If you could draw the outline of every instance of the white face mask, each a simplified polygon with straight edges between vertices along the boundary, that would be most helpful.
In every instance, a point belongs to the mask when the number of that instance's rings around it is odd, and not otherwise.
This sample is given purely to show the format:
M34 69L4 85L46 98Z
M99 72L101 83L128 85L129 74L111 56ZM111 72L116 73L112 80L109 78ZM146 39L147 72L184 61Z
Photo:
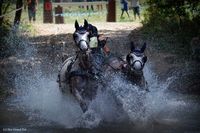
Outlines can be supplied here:
M97 48L98 46L98 42L97 37L91 37L90 40L89 44L90 48Z

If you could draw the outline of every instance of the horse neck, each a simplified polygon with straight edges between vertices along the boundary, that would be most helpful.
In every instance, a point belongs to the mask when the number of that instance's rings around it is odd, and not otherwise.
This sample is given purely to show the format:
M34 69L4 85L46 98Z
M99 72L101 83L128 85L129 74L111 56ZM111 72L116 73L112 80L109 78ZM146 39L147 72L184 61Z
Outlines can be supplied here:
M79 63L81 64L78 64L82 67L80 68L86 69L90 69L92 65L90 59L90 55L83 53L85 54L82 53L78 55Z
M127 67L125 69L125 73L127 73L129 75L133 78L138 78L143 76L143 71L142 70L138 71L132 71L130 66L128 64Z

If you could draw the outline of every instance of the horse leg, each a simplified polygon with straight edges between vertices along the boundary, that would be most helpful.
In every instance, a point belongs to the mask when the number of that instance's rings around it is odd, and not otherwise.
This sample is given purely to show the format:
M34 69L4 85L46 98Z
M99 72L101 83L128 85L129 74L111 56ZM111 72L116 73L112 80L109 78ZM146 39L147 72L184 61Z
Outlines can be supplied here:
M84 82L82 77L78 76L74 76L70 78L70 88L72 93L79 103L81 108L83 112L87 111L88 107L79 90L84 87L85 83L82 82Z
M87 104L86 103L83 98L79 92L76 88L73 88L72 91L72 93L78 101L83 112L86 112L88 108Z
M149 92L149 90L147 82L145 79L144 74L141 78L140 85L138 85L146 91Z

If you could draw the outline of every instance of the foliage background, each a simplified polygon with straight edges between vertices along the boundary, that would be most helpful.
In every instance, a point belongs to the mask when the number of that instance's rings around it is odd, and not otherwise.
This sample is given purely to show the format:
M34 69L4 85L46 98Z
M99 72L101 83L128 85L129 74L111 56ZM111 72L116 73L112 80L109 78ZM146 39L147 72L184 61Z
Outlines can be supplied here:
M143 29L143 33L146 34L146 38L154 42L155 46L160 50L164 50L181 55L187 56L191 54L190 47L190 42L193 37L199 37L200 35L200 1L198 0L147 0L146 4L147 6L144 16L144 20L143 22L144 26ZM152 35L151 37L150 39L150 35Z

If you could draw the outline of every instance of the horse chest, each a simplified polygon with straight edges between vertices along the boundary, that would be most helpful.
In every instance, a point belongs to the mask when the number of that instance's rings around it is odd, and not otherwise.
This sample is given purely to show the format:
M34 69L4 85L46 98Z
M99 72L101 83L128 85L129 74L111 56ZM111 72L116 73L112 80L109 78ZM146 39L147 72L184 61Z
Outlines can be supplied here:
M144 79L143 74L142 72L137 73L133 71L129 70L131 69L125 68L127 69L123 69L123 71L122 71L125 77L134 84L139 85L140 86L143 81L143 77Z
M91 65L90 61L89 61L87 56L85 55L81 55L78 57L80 69L81 68L85 70L90 68L91 66Z

